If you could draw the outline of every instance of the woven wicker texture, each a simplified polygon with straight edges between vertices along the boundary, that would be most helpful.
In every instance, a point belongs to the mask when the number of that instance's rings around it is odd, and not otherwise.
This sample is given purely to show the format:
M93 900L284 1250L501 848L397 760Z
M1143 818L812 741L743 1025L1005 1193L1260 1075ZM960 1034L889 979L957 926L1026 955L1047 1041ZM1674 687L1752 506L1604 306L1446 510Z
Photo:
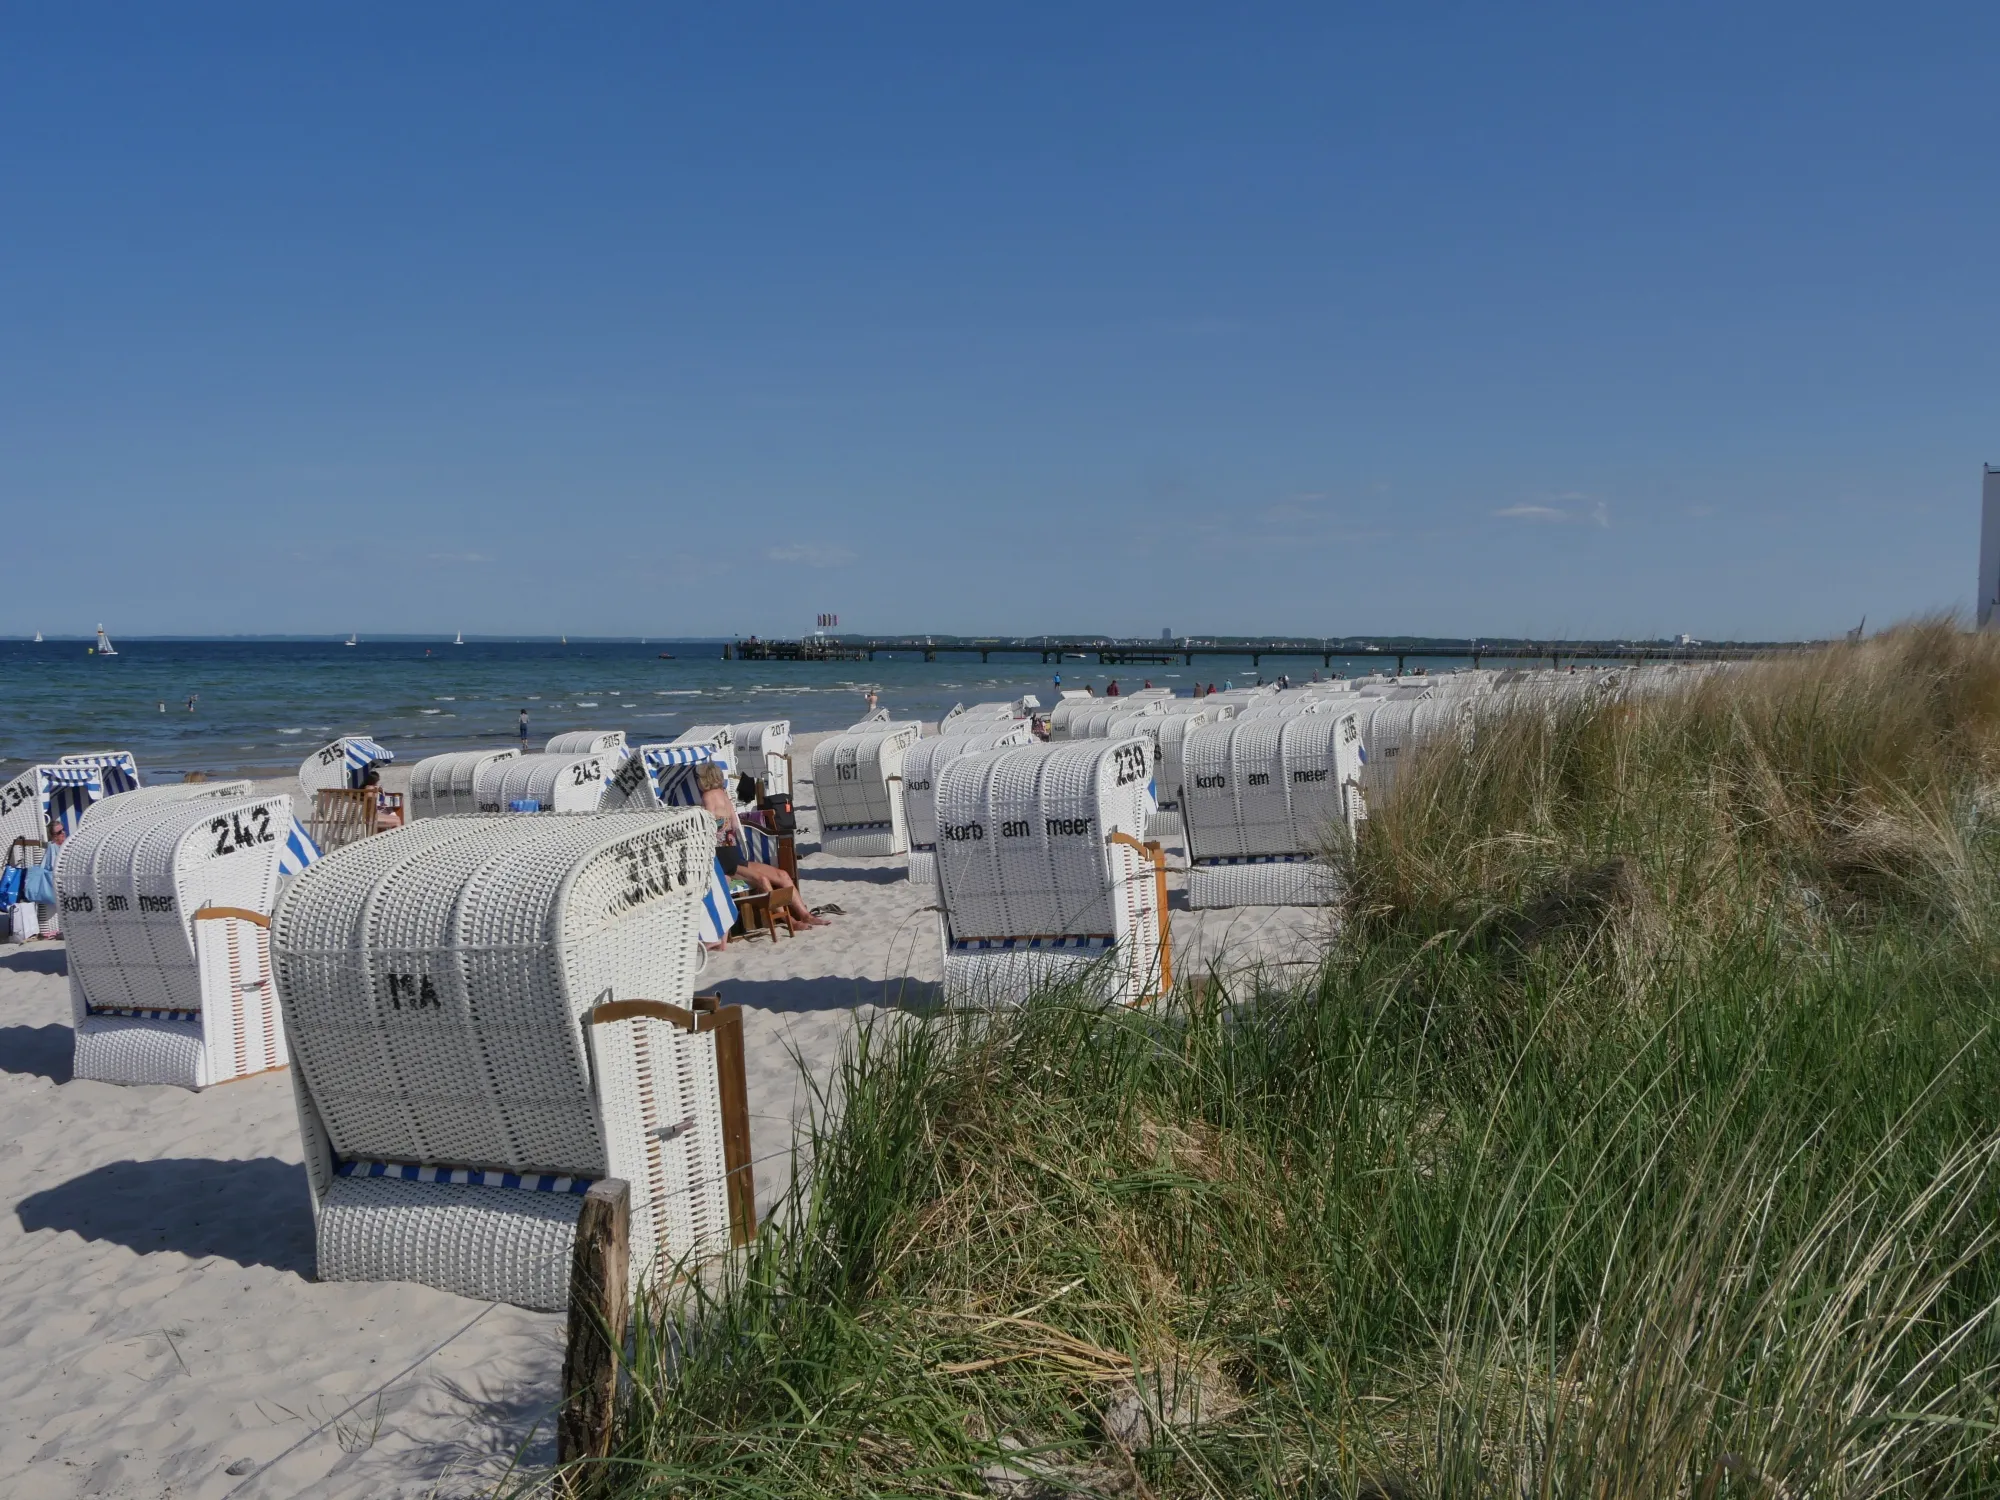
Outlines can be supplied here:
M506 813L518 802L534 802L543 811L571 814L596 812L601 806L610 777L624 758L622 751L589 753L551 753L517 756L478 768L474 796L481 813Z
M173 1021L97 1016L76 1031L72 1068L74 1077L112 1084L131 1085L167 1084L193 1088L202 1069L203 1037L199 1020Z
M826 737L814 749L814 779L822 849L843 856L895 855L907 852L908 842L901 801L889 782L900 775L904 756L919 740L920 726L912 723L874 725Z
M626 735L624 730L579 730L553 735L544 746L544 754L573 756L615 751L622 752L626 746Z
M1170 699L1126 697L1106 698L1085 697L1060 701L1050 715L1050 740L1056 741L1107 737L1112 722L1137 715L1160 712Z
M918 879L916 860L933 852L937 839L935 790L936 778L944 766L965 755L1007 746L1028 744L1033 739L1025 720L975 720L966 728L963 720L948 733L915 742L903 755L900 787L904 806L904 821L910 848L912 879Z
M1361 773L1361 785L1369 806L1379 808L1395 788L1399 771L1418 747L1432 739L1454 736L1469 744L1474 724L1475 708L1472 699L1453 694L1445 697L1428 696L1411 699L1399 697L1383 702L1370 717L1363 733L1367 759Z
M1326 906L1336 899L1340 890L1334 870L1316 858L1299 860L1190 867L1188 878L1188 896L1190 909L1205 910L1249 906Z
M31 766L0 788L0 851L4 851L18 838L40 840L46 838L49 809L45 805L44 798L51 776L85 774L83 768L53 764ZM117 800L109 797L100 797L98 801Z
M1307 709L1253 710L1223 723L1198 726L1188 733L1183 744L1182 812L1189 856L1195 862L1244 856L1318 854L1349 825L1348 787L1361 771L1361 733L1355 711L1324 701Z
M58 900L64 913L76 1047L74 1076L123 1083L154 1083L196 1088L285 1065L285 1048L275 1012L264 927L237 919L196 920L203 907L269 913L276 897L280 859L292 828L290 797L151 799L127 816L88 819L64 848L57 870ZM158 1046L146 1041L147 1030L160 1032Z
M945 766L937 779L938 869L947 945L946 992L953 999L1025 994L1011 978L1045 972L1017 954L1019 945L1074 938L1116 948L1107 965L1107 992L1126 1002L1139 1000L1157 978L1163 924L1152 867L1139 850L1111 836L1141 837L1149 810L1150 748L1139 739L1019 746L961 756ZM1072 956L1058 945L1053 963L1069 963ZM962 953L966 944L988 944L977 953Z
M669 743L679 746L709 745L730 753L730 760L734 760L735 739L733 726L722 724L702 724L693 726L679 734Z
M474 1299L500 1301L547 1312L566 1307L575 1225L583 1203L580 1197L443 1183L353 1177L336 1179L319 1210L317 1272L319 1281L412 1280Z
M279 858L291 829L291 798L278 797L156 802L133 816L87 821L66 845L57 867L58 897L67 929L70 969L87 1004L99 1008L199 1011L203 1002L191 923L195 910L215 905L268 914L276 898Z
M768 720L741 723L730 726L733 744L740 757L743 768L747 774L758 775L762 757L788 754L791 748L792 734L790 720Z
M712 1036L644 1018L585 1028L592 1006L639 998L687 1007L702 957L695 916L713 865L709 819L691 810L558 818L488 817L430 820L342 849L305 872L284 896L273 929L280 993L301 1081L301 1128L316 1186L326 1183L321 1242L344 1191L330 1176L333 1162L382 1161L442 1168L632 1180L635 1271L651 1265L656 1251L677 1258L727 1245L726 1194ZM542 1230L492 1222L492 1212L538 1214L479 1196L401 1196L412 1224L377 1228L433 1249L341 1252L349 1266L397 1265L396 1275L445 1286L476 1253L491 1262L487 1284L513 1287L524 1305L543 1306L509 1260Z
M141 788L119 795L105 798L93 804L85 814L82 826L101 824L111 819L133 815L166 803L233 798L252 795L252 783L247 780L190 783L173 783Z
M659 810L663 805L657 793L642 750L633 746L615 766L607 780L597 809L606 812L649 812Z
M510 748L499 750L478 750L446 753L421 760L412 768L410 790L407 805L409 819L455 815L469 815L480 811L477 790L480 772L494 763L518 758L519 751Z
M1201 725L1218 721L1216 713L1204 707L1196 707L1184 712L1172 712L1161 715L1154 731L1159 752L1156 774L1157 799L1160 810L1153 827L1157 828L1171 817L1173 832L1179 832L1181 824L1178 815L1183 774L1182 752L1188 732Z

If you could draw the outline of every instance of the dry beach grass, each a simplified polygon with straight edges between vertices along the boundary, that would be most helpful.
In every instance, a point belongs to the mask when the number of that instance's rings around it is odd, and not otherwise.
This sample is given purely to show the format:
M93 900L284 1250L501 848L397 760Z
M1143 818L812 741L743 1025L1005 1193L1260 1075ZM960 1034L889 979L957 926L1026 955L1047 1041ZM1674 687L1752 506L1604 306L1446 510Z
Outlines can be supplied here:
M937 1017L869 1035L842 1065L840 1115L819 1121L800 1198L696 1313L644 1324L616 1456L580 1482L619 1495L1684 1496L1984 1495L2000 1488L1994 1299L2000 1295L2000 1074L1994 1048L2000 644L1931 622L1868 643L1710 677L1682 691L1489 716L1473 744L1427 751L1352 856L1348 936L1310 979L1193 983L1148 1013L1109 1012L1060 992L999 1018Z

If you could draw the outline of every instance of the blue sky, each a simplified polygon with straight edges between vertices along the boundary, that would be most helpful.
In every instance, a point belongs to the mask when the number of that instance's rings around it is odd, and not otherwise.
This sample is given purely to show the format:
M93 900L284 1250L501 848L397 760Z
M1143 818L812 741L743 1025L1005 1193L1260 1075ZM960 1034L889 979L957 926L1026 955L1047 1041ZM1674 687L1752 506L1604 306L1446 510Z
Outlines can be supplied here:
M856 630L1809 635L1970 601L1981 462L2000 460L2000 11L1990 6L1162 7L68 6L0 4L0 505L9 534L0 633L420 630L799 634L825 609Z

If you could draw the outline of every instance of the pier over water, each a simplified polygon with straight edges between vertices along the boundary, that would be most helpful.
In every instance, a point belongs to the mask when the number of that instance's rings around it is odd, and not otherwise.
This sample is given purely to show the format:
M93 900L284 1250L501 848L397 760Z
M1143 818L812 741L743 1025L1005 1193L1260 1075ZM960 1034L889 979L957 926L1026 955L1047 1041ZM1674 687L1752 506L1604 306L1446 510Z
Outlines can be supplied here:
M1509 638L1284 638L1199 637L1122 639L1099 636L1042 636L995 638L914 635L879 637L821 635L798 640L763 640L753 636L725 646L725 658L749 661L809 661L850 662L912 656L935 662L940 655L977 656L982 663L997 657L1037 657L1045 664L1079 659L1109 666L1193 664L1197 657L1249 658L1256 665L1265 657L1318 658L1325 669L1337 659L1372 658L1395 661L1399 674L1408 661L1447 659L1557 666L1580 662L1703 661L1736 660L1808 648L1822 642L1739 642L1568 640L1539 641Z

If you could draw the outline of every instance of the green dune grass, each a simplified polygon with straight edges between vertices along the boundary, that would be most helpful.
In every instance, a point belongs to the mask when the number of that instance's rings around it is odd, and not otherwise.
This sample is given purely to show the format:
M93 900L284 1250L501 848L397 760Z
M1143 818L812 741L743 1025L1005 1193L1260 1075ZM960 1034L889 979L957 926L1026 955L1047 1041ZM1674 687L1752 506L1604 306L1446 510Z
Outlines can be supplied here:
M1109 1011L1059 992L995 1017L936 1016L876 1030L845 1063L839 1115L814 1131L809 1187L700 1305L646 1309L614 1459L577 1477L580 1488L627 1496L915 1495L1812 1497L2000 1494L2000 1252L2000 1062L1993 1033L2000 940L2000 644L1926 623L1862 645L1721 674L1678 692L1483 717L1473 742L1429 747L1350 857L1347 935L1309 985L1260 987L1191 982L1150 1012Z

